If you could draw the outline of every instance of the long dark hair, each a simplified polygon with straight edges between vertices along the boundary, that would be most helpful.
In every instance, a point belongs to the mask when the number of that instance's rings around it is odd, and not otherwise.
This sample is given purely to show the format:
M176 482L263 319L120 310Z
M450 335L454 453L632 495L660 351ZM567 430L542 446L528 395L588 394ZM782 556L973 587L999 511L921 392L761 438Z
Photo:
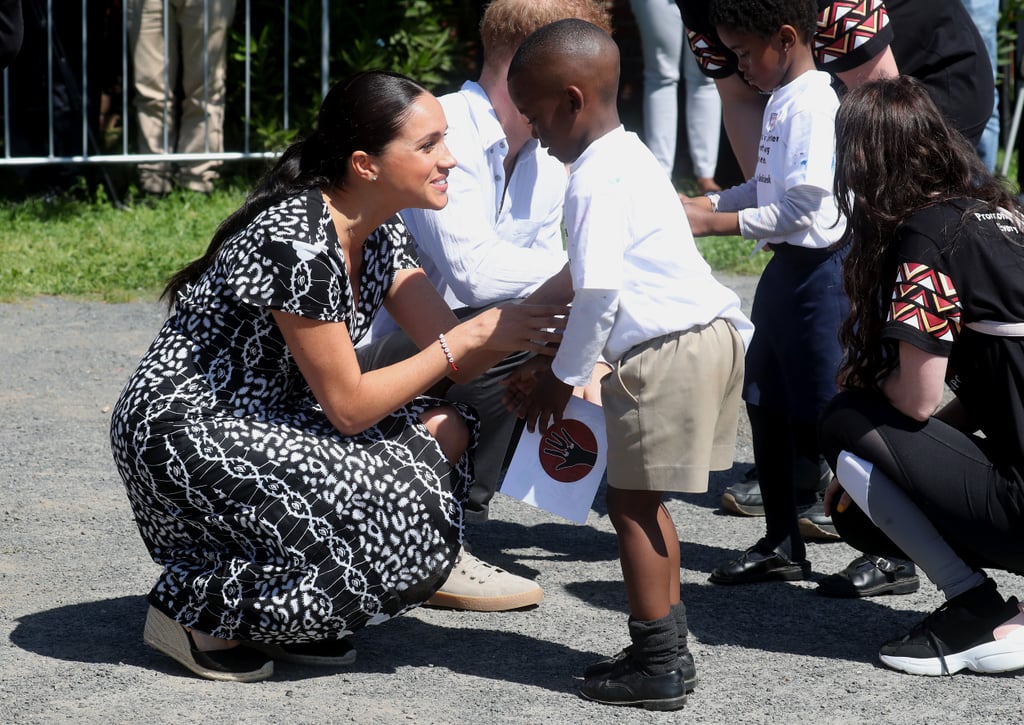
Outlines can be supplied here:
M212 264L224 242L246 227L258 214L284 199L310 188L344 188L350 157L357 150L373 155L379 154L399 133L416 98L427 92L425 88L406 76L386 71L363 71L331 87L321 106L315 129L305 138L290 145L270 170L257 184L240 207L220 224L203 256L190 263L173 275L161 295L172 307L179 292L196 279Z
M961 197L977 200L968 212L977 208L1019 210L1015 197L981 162L974 148L944 118L922 84L909 76L872 81L846 93L836 116L836 160L834 190L839 209L849 221L841 244L851 244L843 268L844 286L851 303L850 315L839 330L845 356L839 375L844 386L876 388L882 378L897 365L896 345L882 343L881 334L894 286L897 264L894 244L897 227L911 215L924 208Z

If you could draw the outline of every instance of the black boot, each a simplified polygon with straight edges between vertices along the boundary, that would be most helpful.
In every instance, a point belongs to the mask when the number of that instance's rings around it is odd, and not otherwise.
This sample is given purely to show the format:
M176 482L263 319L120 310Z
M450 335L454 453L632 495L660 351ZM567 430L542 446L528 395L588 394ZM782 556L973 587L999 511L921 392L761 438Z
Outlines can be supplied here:
M684 686L687 693L692 692L696 687L698 680L693 657L688 648L687 643L688 631L685 606L682 601L671 607L671 615L676 623L678 663L682 673ZM633 645L629 645L614 655L594 663L585 668L583 674L584 679L590 679L604 674L612 669L619 661L628 657L633 650Z
M629 627L632 644L625 656L615 661L606 671L585 679L580 689L581 695L587 699L605 704L638 706L651 710L678 710L686 704L686 692L678 659L678 635L674 615L670 614L659 620L630 620Z

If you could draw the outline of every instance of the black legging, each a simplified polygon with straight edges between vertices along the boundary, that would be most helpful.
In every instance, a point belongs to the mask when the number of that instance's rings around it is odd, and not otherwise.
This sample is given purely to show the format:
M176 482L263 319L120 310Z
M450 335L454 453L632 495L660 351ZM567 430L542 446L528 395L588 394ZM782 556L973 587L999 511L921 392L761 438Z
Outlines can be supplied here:
M747 404L747 411L751 426L754 457L757 467L761 494L764 505L766 531L765 540L769 547L777 550L791 560L800 561L806 557L806 549L798 524L795 481L818 477L820 457L815 428L812 424L800 422L785 414L770 408Z
M872 463L907 493L959 556L976 568L990 567L1024 574L1024 485L1011 471L998 471L986 449L986 440L963 432L933 417L922 423L903 415L878 394L853 391L839 394L824 411L819 428L822 451L834 471L839 453L844 450ZM905 554L854 504L841 514L833 510L832 520L842 537L856 549L903 558Z

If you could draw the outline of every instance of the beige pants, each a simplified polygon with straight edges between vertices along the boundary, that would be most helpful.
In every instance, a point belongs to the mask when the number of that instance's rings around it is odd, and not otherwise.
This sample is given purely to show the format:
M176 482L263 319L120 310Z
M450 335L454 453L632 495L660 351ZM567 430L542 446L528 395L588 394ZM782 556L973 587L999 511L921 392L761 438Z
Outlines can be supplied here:
M608 485L619 489L688 492L707 491L709 470L727 470L733 463L744 372L744 349L741 337L731 324L720 318L704 327L662 336L632 348L609 375L603 378L601 392L608 438Z
M138 147L141 153L217 153L223 151L227 34L235 10L235 0L128 0L129 43L133 59L135 98L139 135ZM176 180L183 187L202 192L211 192L220 162L204 161L182 163ZM165 193L171 189L172 167L167 163L145 163L139 165L140 182L144 190L153 193ZM180 100L174 93L180 78L182 93ZM176 109L180 102L180 116Z

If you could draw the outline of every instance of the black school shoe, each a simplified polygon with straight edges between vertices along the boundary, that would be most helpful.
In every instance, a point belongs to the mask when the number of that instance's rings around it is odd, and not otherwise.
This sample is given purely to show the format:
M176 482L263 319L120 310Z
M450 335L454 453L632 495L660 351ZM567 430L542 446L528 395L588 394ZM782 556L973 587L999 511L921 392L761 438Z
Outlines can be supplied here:
M808 579L811 572L811 564L806 560L792 561L774 550L765 550L760 541L735 559L714 569L709 577L711 583L727 585L748 584L775 581L792 581Z
M583 679L591 679L609 672L616 666L618 662L630 656L635 646L631 644L612 656L594 663L586 667L583 672ZM678 659L678 667L682 675L684 688L687 693L692 692L698 683L698 679L693 656L687 649L680 652Z
M932 676L951 675L966 668L979 673L1000 673L1024 668L1024 612L1015 597L1003 602L992 580L987 580L984 584L949 600L903 637L884 644L879 653L880 660L888 667L912 674Z
M825 596L840 598L853 598L875 596L886 594L907 594L915 592L919 589L920 583L914 563L906 560L867 555L863 555L853 560L842 572L825 576L819 581L817 592Z
M580 693L585 699L610 705L642 707L647 710L668 711L681 709L685 705L687 697L681 669L677 668L664 674L648 674L631 653L617 660L604 672L584 680L580 688Z

